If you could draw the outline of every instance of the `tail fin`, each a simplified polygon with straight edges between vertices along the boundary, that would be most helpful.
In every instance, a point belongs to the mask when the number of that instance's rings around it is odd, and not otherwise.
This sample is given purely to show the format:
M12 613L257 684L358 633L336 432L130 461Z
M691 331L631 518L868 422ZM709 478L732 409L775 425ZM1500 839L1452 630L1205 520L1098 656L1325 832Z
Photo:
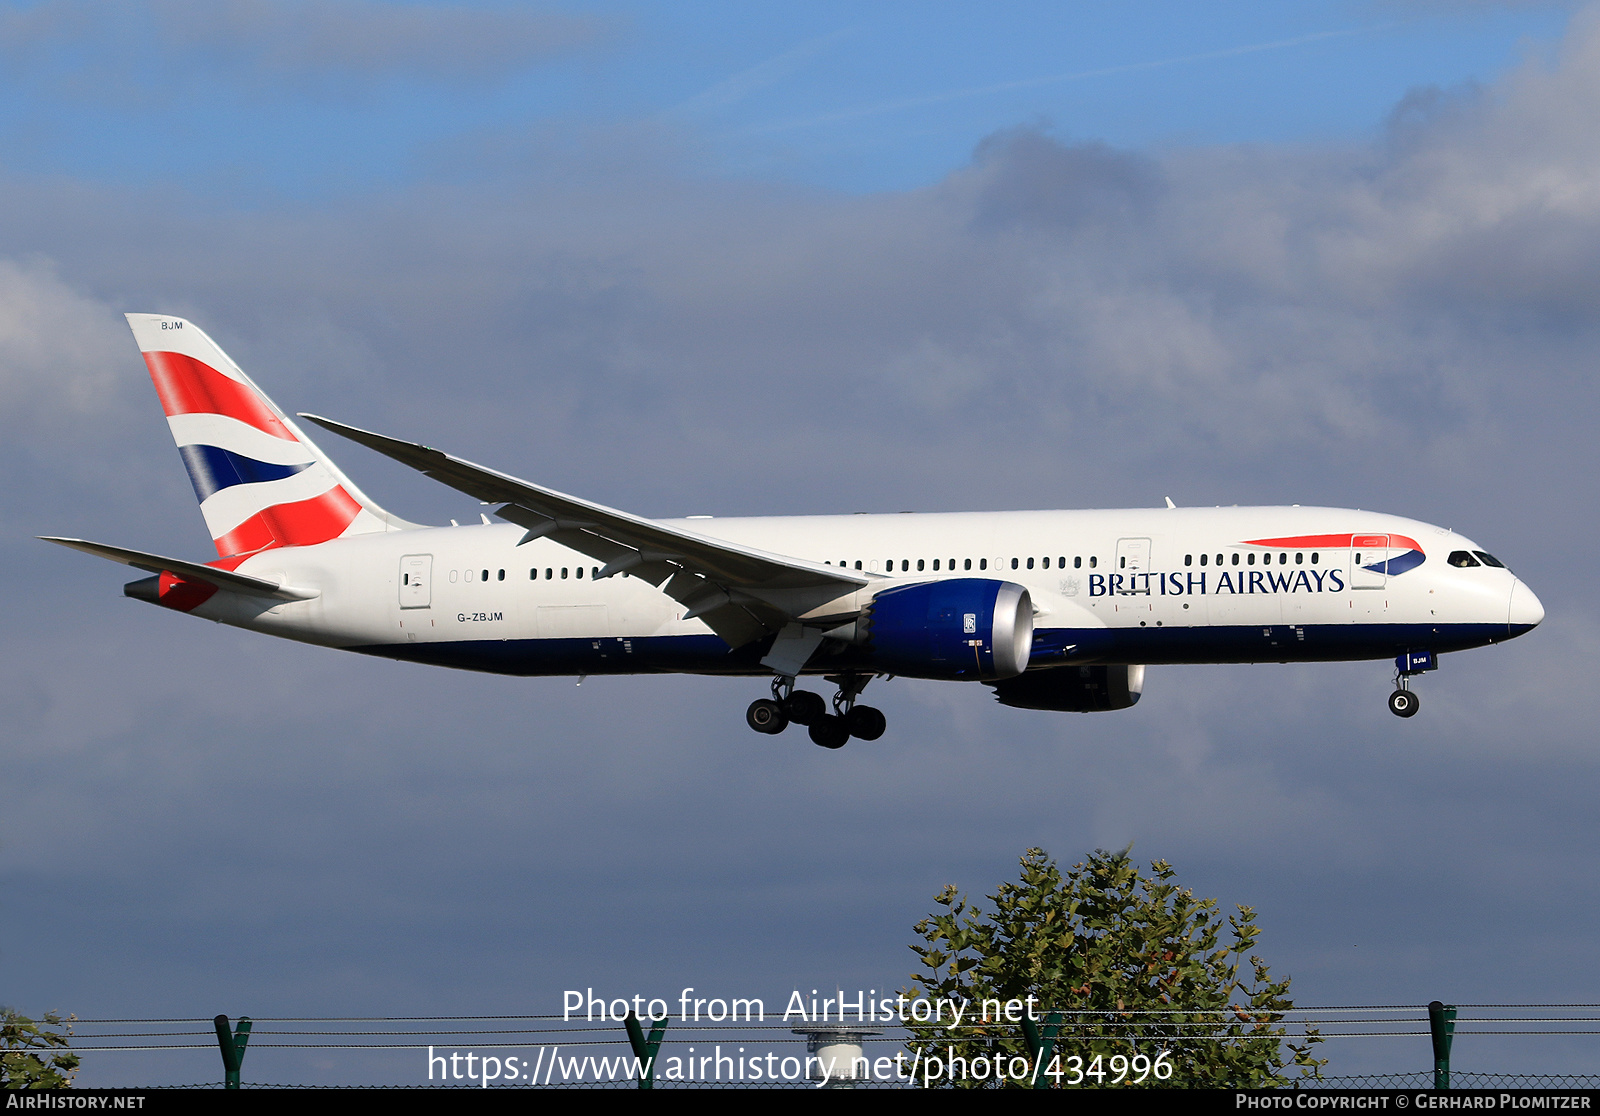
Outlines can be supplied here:
M358 490L340 471L204 332L180 318L128 313L127 318L148 367L220 557L230 557L278 547L311 545L342 537L412 527L392 517Z

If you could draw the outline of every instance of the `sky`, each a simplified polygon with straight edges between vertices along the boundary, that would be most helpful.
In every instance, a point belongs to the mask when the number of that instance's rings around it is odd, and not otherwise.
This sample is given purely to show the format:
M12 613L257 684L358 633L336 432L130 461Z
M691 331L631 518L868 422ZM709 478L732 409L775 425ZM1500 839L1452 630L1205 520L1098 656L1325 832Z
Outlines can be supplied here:
M0 462L0 550L14 586L1 605L0 1003L85 1017L526 1014L556 1011L567 987L675 995L682 986L783 1000L794 987L906 987L915 925L947 883L981 897L1037 845L1068 865L1100 846L1171 861L1185 886L1257 912L1261 954L1302 1004L1600 1002L1595 653L1600 649L1600 593L1576 559L1595 552L1600 282L1600 9L1582 5L1470 2L1019 4L567 4L66 0L0 6ZM749 732L741 716L764 682L691 678L502 679L367 659L208 625L121 597L125 570L33 540L54 533L203 559L210 543L122 313L190 317L284 406L427 442L552 487L650 516L1299 503L1379 509L1458 529L1507 561L1544 601L1547 621L1513 644L1445 657L1408 722L1387 713L1388 663L1151 668L1141 704L1119 714L1050 714L999 708L985 689L896 679L869 690L890 732L835 752ZM427 523L476 517L476 504L364 450L327 445L355 481L397 514ZM1600 1072L1588 1040L1457 1037L1458 1070ZM246 1069L281 1082L418 1081L423 1065L261 1050ZM215 1080L215 1053L88 1058L82 1085ZM1330 1074L1427 1069L1422 1039L1327 1044Z

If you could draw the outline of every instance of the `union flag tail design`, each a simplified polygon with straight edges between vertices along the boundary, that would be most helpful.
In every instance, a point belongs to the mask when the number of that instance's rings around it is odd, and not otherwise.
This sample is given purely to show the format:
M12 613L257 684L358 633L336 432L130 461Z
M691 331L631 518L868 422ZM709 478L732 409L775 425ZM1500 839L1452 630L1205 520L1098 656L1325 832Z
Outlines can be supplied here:
M129 313L127 318L144 357L220 558L242 556L276 547L312 545L341 537L410 527L392 518L360 492L338 469L203 331L181 318Z

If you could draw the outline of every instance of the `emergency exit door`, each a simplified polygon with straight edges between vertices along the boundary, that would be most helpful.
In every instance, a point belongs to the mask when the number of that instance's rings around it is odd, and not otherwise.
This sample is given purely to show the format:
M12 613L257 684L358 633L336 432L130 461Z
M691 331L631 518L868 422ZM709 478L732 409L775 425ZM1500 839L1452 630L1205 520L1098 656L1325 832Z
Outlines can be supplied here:
M401 560L399 594L399 604L402 609L427 608L431 606L431 572L432 556L427 554L403 556Z

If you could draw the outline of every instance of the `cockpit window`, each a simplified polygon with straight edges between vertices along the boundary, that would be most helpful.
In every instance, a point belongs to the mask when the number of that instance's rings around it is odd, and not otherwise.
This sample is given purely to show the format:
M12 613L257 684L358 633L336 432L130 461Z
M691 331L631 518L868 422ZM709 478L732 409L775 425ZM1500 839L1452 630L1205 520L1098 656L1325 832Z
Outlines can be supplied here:
M1468 551L1455 551L1450 554L1447 560L1449 565L1454 567L1465 568L1477 567L1480 563Z
M1478 551L1474 551L1475 556L1482 561L1484 565L1496 568L1507 568L1502 563L1486 552Z

